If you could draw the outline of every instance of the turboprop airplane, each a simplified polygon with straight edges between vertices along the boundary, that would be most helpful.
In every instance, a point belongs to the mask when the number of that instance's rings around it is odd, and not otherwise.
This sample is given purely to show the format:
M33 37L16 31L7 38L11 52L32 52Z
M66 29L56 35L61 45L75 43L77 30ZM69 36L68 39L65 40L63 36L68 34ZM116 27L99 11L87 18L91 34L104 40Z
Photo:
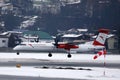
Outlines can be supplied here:
M17 56L18 54L19 56L20 52L25 51L36 51L45 52L49 52L48 56L51 57L52 57L52 52L56 52L57 50L57 52L61 51L66 52L68 53L67 57L69 58L71 57L71 53L87 52L95 51L97 50L101 50L106 47L104 46L105 42L105 41L107 37L109 30L107 29L101 29L100 28L99 33L97 37L94 41L87 42L83 44L76 44L69 42L71 43L67 42L58 42L58 40L57 40L54 42L24 42L19 45L18 45L12 49L17 52Z

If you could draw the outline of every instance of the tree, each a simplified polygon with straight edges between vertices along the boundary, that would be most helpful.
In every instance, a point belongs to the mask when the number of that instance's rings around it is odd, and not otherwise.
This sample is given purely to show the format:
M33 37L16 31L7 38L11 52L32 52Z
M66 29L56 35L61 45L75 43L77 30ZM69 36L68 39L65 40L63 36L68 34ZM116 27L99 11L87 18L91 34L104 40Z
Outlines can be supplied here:
M2 18L5 24L5 28L8 30L12 30L16 28L18 26L19 26L22 20L22 18L17 16L13 16L15 15L11 13L9 14L6 15L6 14L2 16Z

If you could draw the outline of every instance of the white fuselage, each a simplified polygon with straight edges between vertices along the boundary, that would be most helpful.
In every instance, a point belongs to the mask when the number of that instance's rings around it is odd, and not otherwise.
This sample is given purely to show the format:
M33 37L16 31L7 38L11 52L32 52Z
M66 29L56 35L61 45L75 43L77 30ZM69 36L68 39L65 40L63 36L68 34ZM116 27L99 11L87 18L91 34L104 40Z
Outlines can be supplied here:
M14 46L13 50L20 52L21 51L33 51L48 52L57 52L55 51L60 52L58 51L66 52L66 50L64 49L56 48L56 45L55 47L54 42L37 42L39 43L35 42L25 42L21 43L21 44L16 46L15 48ZM86 44L88 43L84 44L79 44L78 47L79 48L71 49L70 48L70 52L76 52L74 53L85 52L89 52L102 49L105 47L103 46L95 46L91 44Z

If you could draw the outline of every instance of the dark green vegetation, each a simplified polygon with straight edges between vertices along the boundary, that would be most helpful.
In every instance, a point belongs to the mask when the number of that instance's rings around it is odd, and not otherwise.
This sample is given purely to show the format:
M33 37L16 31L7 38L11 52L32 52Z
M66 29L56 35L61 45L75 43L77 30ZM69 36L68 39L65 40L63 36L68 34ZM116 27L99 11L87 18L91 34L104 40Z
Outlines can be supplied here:
M0 17L5 23L5 28L0 27L3 29L10 30L17 28L19 28L20 24L23 20L26 20L23 17L26 16L32 16L36 15L39 16L37 20L34 25L27 28L28 29L33 30L37 30L35 29L39 28L43 31L47 31L48 33L52 34L56 33L58 29L60 30L64 30L72 28L87 28L90 30L101 28L106 28L115 29L119 28L120 24L120 1L118 0L81 0L81 3L77 4L70 4L65 6L61 6L60 8L60 12L56 14L53 14L49 12L43 13L42 13L38 10L34 9L32 4L34 3L30 0L10 0L10 3L13 4L14 7L17 8L17 16L15 16L15 13L8 12L10 13L2 15ZM51 1L50 4L60 3L59 2L59 0L53 1ZM102 1L107 1L103 3L101 3L99 2ZM23 16L21 18L19 15Z

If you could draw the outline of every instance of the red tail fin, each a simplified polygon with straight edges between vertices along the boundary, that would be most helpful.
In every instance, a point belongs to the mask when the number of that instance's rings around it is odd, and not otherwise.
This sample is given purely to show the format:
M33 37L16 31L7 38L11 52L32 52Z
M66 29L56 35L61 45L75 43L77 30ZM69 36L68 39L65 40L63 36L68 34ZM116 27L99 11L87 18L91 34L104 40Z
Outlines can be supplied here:
M107 37L109 30L107 29L101 29L100 28L99 33L97 37L95 41L94 39L93 45L99 45L104 46L105 41Z

